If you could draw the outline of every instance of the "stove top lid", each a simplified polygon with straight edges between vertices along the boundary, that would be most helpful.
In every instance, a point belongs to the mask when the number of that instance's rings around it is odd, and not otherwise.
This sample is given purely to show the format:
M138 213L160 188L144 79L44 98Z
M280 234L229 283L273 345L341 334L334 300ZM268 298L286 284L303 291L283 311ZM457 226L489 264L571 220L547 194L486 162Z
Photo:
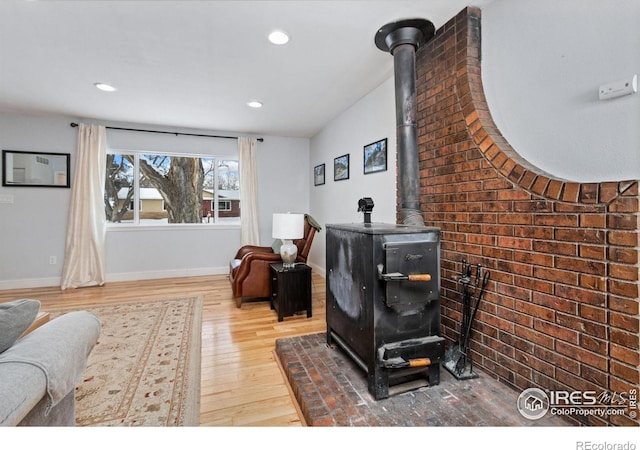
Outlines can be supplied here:
M405 234L428 233L439 233L441 228L433 227L426 227L410 225L383 223L374 222L369 224L361 223L339 224L328 224L326 225L328 229L332 228L334 229L350 231L355 231L367 234Z

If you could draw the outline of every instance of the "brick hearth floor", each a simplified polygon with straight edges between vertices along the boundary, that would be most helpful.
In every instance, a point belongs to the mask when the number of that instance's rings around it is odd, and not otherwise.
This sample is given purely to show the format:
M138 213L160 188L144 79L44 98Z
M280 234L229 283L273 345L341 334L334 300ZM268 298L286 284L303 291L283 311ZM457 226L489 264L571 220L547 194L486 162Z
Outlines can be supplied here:
M519 393L478 370L479 377L471 380L457 380L442 366L440 372L440 384L393 395L386 399L376 401L368 391L365 372L358 367L339 347L331 348L327 346L325 333L321 333L276 340L275 352L306 424L310 426L572 426L564 418L547 414L544 418L534 421L525 418L517 411L516 404Z

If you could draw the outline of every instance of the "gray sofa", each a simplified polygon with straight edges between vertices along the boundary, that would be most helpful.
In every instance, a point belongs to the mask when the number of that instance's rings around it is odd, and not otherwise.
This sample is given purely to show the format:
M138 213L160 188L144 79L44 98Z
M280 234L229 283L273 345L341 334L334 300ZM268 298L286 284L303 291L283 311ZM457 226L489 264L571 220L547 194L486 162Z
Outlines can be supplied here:
M0 304L0 426L75 426L75 387L82 379L87 363L87 359L97 341L101 328L100 322L96 316L86 311L77 311L66 313L51 320L23 337L20 337L36 317L40 304L35 300L24 299L13 302Z

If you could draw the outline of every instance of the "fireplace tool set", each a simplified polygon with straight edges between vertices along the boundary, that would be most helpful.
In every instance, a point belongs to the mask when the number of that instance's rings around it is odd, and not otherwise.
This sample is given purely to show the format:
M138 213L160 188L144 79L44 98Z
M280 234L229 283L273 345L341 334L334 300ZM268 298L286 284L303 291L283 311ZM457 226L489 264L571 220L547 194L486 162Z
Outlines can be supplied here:
M462 263L462 271L458 280L458 284L462 286L462 318L458 341L450 346L446 353L443 365L449 372L459 380L471 379L479 377L477 373L473 371L473 366L469 346L472 325L487 284L488 284L490 276L490 272L483 269L480 264L474 265L468 263L463 258Z

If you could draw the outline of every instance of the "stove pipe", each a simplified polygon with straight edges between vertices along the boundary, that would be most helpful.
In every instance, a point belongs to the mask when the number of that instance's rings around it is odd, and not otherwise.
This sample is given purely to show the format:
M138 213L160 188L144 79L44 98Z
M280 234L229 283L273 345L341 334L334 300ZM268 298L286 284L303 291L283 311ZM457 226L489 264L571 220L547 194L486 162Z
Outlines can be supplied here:
M435 27L431 22L425 19L408 19L388 24L379 29L375 37L375 44L380 50L391 53L394 58L395 89L398 160L399 209L401 222L406 225L425 226L420 207L420 187L417 136L417 117L415 78L415 55L417 48L432 38L435 33Z

